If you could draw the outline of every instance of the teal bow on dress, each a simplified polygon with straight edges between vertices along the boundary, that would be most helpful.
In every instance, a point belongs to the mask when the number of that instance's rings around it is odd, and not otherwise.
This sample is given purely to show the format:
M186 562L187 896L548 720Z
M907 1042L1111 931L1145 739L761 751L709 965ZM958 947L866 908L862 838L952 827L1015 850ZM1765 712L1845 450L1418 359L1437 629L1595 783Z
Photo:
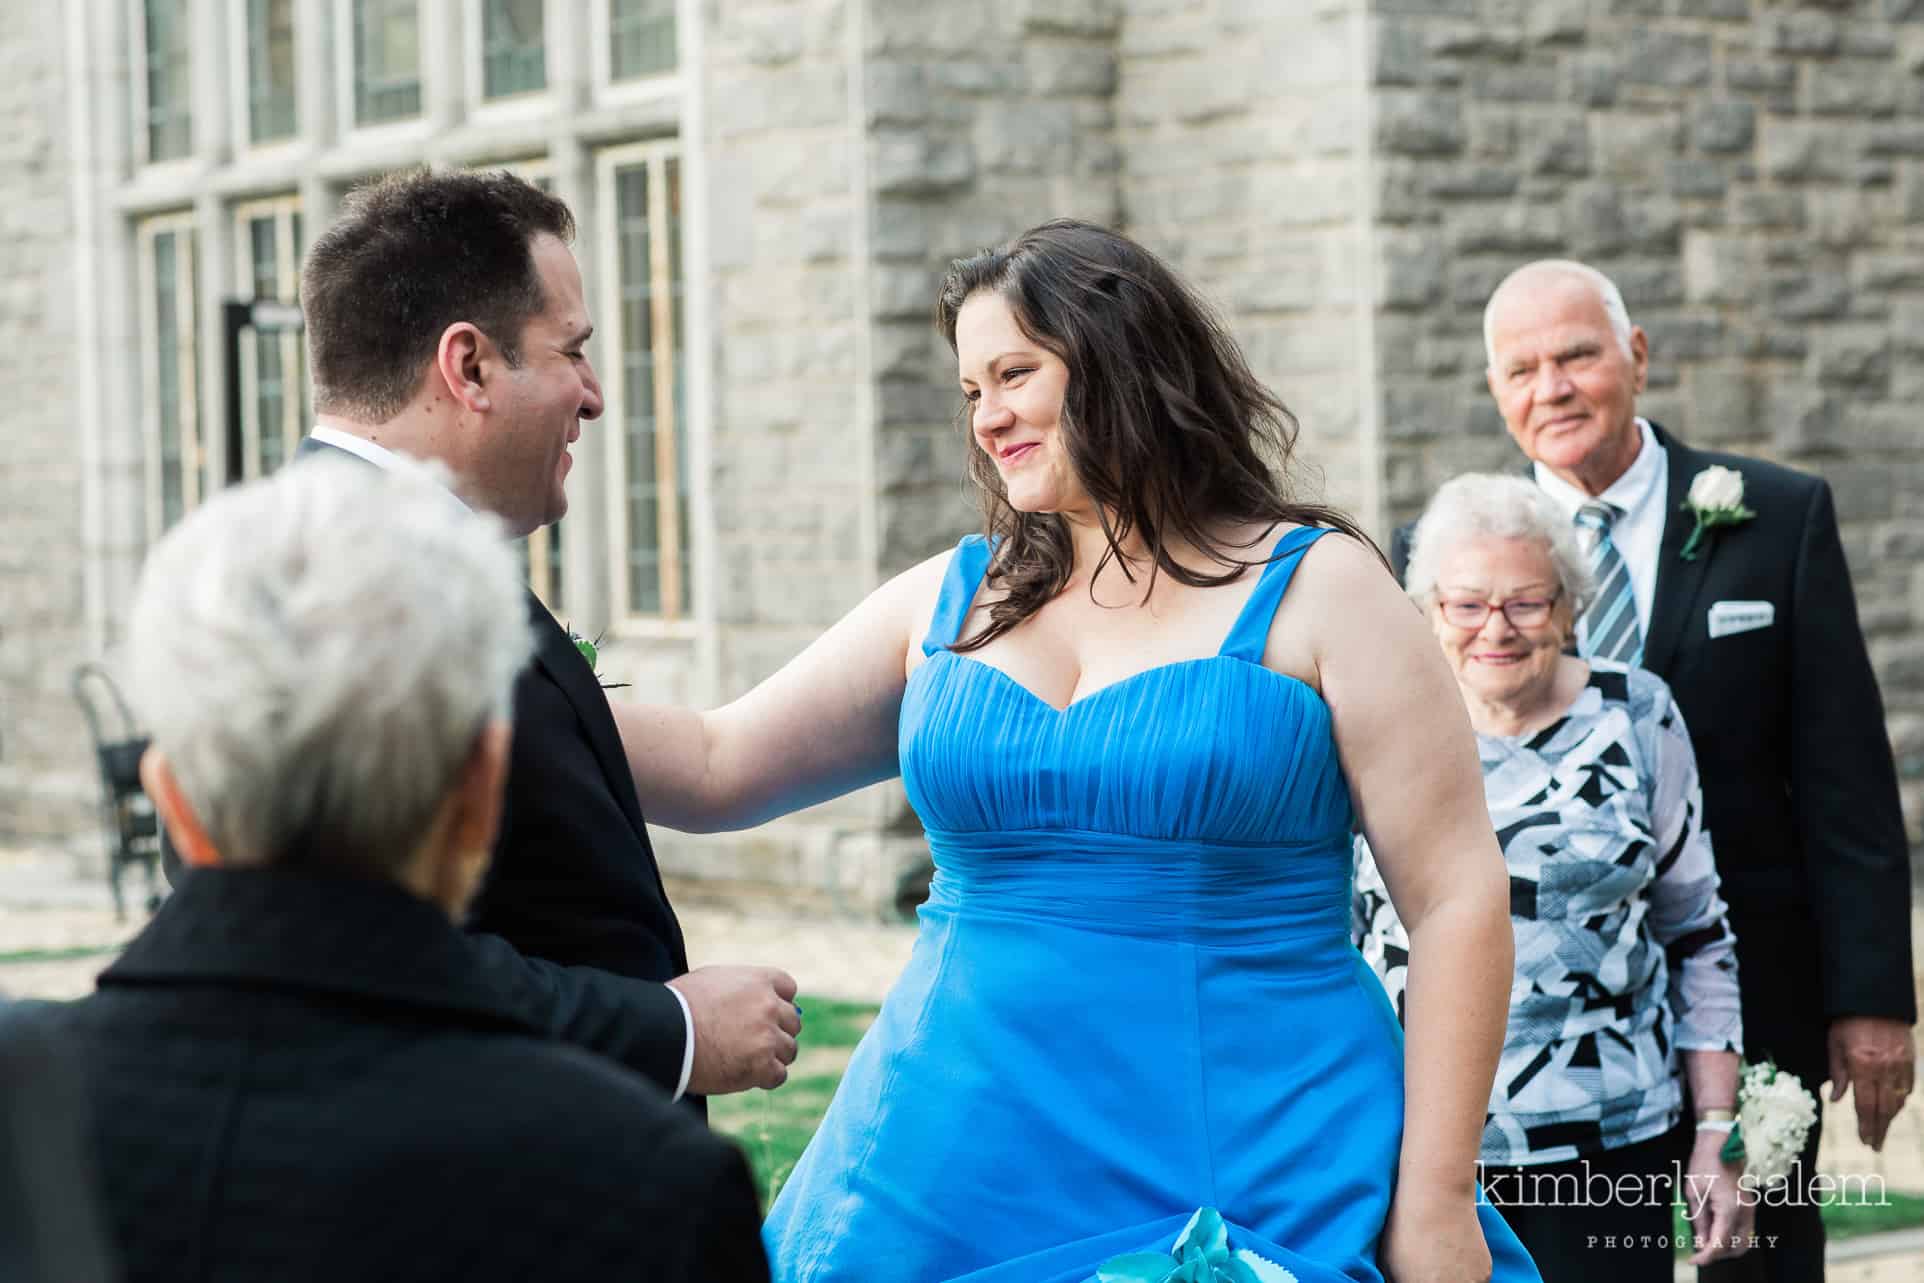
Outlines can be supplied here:
M1220 1214L1214 1208L1200 1208L1186 1225L1170 1253L1140 1252L1115 1256L1097 1268L1096 1283L1297 1283L1293 1273L1247 1250L1230 1250L1227 1229Z

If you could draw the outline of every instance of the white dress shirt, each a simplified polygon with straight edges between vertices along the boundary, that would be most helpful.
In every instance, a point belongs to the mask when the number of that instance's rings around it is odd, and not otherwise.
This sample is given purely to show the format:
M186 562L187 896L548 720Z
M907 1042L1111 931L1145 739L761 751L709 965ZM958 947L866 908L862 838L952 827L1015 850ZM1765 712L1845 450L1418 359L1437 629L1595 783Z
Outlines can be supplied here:
M312 439L348 452L386 471L404 465L408 458L371 441L340 429L325 425L317 425L309 432ZM691 1009L685 997L674 987L668 986L681 1008L686 1031L683 1060L673 1098L679 1100L686 1092L691 1077L695 1046L695 1032Z
M1642 438L1639 451L1626 471L1595 499L1617 506L1623 513L1611 527L1610 538L1625 562L1629 574L1641 637L1648 638L1661 543L1666 516L1668 480L1667 453L1655 437L1647 420L1640 417L1636 421ZM1572 519L1579 506L1593 497L1564 481L1539 462L1533 465L1535 481Z

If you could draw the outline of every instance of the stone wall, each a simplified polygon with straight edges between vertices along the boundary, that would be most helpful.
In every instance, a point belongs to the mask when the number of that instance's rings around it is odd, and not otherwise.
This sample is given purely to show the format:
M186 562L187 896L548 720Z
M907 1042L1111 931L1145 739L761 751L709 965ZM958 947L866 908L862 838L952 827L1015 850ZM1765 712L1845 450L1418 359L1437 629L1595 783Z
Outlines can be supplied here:
M86 730L68 688L71 668L90 651L84 620L85 549L82 525L82 425L76 417L74 291L64 24L29 5L0 6L0 117L8 123L0 138L0 384L7 408L0 420L0 662L0 832L31 839L98 839L97 788Z
M1258 375L1278 391L1299 419L1303 492L1349 508L1368 526L1379 518L1374 444L1376 407L1367 394L1374 356L1367 114L1362 73L1366 30L1362 0L1318 0L1276 5L1252 0L1204 4L1174 0L1126 0L1118 97L1124 223L1130 233L1177 264L1224 313Z
M1651 341L1651 389L1640 408L1693 443L1752 453L1824 475L1834 488L1849 560L1898 752L1913 843L1924 838L1924 429L1918 409L1924 386L1924 5L1911 0L1832 0L1794 5L1753 0L1376 0L1371 48L1378 231L1381 239L1380 396L1388 516L1406 520L1439 481L1469 466L1507 465L1516 459L1483 384L1479 310L1491 289L1509 269L1535 256L1579 256L1613 275Z

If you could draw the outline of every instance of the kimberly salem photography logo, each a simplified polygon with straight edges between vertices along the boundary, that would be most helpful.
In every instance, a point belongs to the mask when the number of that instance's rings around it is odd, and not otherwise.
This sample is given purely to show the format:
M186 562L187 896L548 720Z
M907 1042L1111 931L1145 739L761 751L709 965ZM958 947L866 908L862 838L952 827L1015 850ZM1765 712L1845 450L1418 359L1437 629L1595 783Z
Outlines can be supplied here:
M1559 1165L1563 1170L1539 1172L1509 1168L1495 1173L1480 1169L1481 1200L1501 1206L1545 1208L1667 1206L1680 1199L1694 1215L1709 1198L1712 1178L1708 1174L1684 1172L1682 1163L1674 1161L1668 1173L1613 1173L1592 1169L1588 1160L1580 1160L1578 1172ZM1805 1182L1800 1161L1793 1166L1790 1179L1764 1184L1747 1175L1739 1180L1739 1197L1746 1205L1773 1207L1802 1205L1831 1206L1890 1206L1883 1177L1877 1174L1817 1174Z

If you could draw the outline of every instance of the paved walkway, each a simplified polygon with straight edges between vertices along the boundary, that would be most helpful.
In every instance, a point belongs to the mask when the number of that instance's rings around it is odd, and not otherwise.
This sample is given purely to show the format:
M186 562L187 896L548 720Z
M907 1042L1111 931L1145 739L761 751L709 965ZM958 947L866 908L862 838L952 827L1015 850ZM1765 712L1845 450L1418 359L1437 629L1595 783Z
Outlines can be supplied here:
M140 914L116 923L104 883L73 878L70 861L58 856L0 849L0 996L66 998L91 992L94 977L139 925ZM793 919L698 905L678 909L694 964L733 962L778 965L792 972L804 992L852 1000L879 1002L907 960L914 936L913 927ZM1892 1192L1924 1194L1924 1108L1914 1099L1895 1122L1882 1152L1874 1153L1858 1142L1850 1099L1836 1106L1824 1101L1825 1126L1819 1166L1827 1173L1865 1175ZM1830 1283L1915 1283L1924 1277L1924 1230L1834 1245ZM1913 914L1913 938L1924 942L1924 908ZM1695 1272L1680 1267L1680 1280Z

